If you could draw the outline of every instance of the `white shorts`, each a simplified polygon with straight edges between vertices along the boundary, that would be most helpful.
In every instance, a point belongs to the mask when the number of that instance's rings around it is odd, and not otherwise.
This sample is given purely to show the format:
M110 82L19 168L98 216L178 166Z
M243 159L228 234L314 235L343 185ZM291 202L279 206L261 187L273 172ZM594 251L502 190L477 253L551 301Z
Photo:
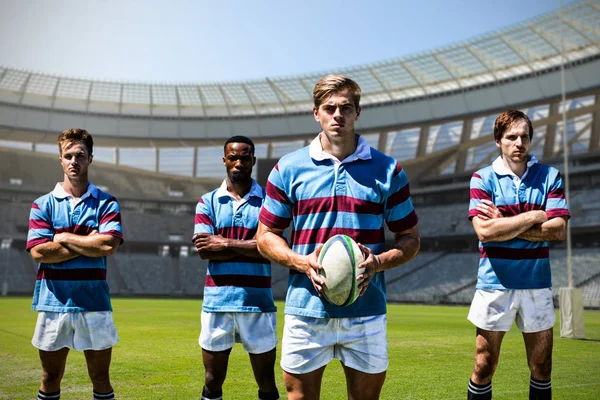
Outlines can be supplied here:
M77 350L105 350L115 345L119 340L111 311L95 312L71 312L65 313L40 311L38 315L36 326L32 342L33 346L44 351L55 351L65 348Z
M509 331L514 321L521 331L527 333L539 332L553 327L556 321L551 288L543 289L505 290L488 290L478 289L475 293L467 319L479 328L490 331Z
M278 344L276 325L276 313L272 312L267 313L255 312L219 312L209 313L203 311L201 315L201 331L199 339L199 343L202 348L209 351L223 351L232 348L236 342L242 344L245 351L252 354L261 354L269 351L275 348Z
M308 373L326 365L334 358L339 359L346 366L365 373L374 374L386 371L389 364L385 315L351 318L336 318L324 319L290 315L285 315L285 320L282 344L281 366L284 371L294 374L303 374Z

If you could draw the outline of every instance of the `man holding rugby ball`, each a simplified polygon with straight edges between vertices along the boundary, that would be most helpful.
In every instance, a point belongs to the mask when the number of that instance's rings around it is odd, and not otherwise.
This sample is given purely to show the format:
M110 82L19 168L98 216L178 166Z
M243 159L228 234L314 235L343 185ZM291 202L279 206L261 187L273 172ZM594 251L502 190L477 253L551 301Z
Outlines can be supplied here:
M349 399L378 399L383 385L388 364L384 270L396 267L414 258L419 248L418 220L413 208L406 174L396 160L370 147L363 138L355 133L354 125L361 112L359 104L361 89L353 80L341 75L330 75L318 80L313 92L314 103L313 116L323 129L310 145L282 157L269 176L257 236L258 249L263 256L291 269L286 302L281 364L289 399L318 399L325 366L335 357L343 363ZM366 270L356 278L364 281L359 286L362 295L348 307L335 306L321 297L324 281L318 274L320 267L317 261L322 244L335 234L344 234L357 241L366 259L360 266ZM396 237L392 250L384 251L384 221ZM291 249L282 234L291 222L293 228Z

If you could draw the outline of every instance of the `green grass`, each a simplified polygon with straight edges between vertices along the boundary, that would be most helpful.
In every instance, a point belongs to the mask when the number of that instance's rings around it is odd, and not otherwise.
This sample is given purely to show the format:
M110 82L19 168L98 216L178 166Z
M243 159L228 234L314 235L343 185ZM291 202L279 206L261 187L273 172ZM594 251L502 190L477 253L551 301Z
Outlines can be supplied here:
M203 371L200 348L197 343L200 328L199 319L201 304L200 300L113 299L114 315L121 341L114 349L111 376L117 398L122 400L167 399L198 399L203 385ZM466 320L467 308L412 305L388 305L388 331L390 363L381 399L465 399L467 383L472 370L475 339L473 326ZM37 314L30 310L30 298L0 298L0 399L34 399L42 373L37 352L30 342ZM554 399L600 399L600 312L585 312L586 340L561 339L556 325L554 352L553 389ZM514 326L504 339L499 367L494 378L494 399L527 399L529 378L522 337ZM224 392L226 399L255 399L257 390L246 353L237 345L233 349ZM91 388L82 353L71 351L62 385L62 400L91 399ZM346 399L343 372L339 362L335 361L326 368L322 390L322 399ZM286 396L278 362L276 376L282 399ZM283 304L279 303L278 327L281 334Z

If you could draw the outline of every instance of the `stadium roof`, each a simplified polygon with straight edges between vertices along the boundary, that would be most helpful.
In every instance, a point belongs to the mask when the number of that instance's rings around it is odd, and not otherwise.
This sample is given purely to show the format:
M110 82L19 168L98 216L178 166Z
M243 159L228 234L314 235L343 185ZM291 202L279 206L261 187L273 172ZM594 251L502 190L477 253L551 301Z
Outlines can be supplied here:
M468 91L521 76L540 73L560 66L563 53L567 63L576 63L600 56L600 0L588 0L571 4L567 7L500 30L431 51L382 62L348 68L338 71L358 81L363 90L362 105L373 105L435 97L444 93ZM316 81L327 72L322 72L298 76L236 82L171 84L167 83L117 82L73 78L0 67L0 102L84 113L169 118L239 118L304 113L312 108L312 89Z

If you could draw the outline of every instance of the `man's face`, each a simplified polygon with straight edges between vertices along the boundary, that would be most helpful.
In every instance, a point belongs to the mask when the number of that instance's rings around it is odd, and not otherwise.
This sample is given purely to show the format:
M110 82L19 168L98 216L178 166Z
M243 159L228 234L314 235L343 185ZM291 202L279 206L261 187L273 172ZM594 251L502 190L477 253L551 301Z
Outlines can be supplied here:
M62 153L59 158L65 175L72 178L80 178L82 177L87 179L89 163L91 164L93 156L89 155L86 147L84 143L80 141L68 141L61 143Z
M350 137L354 138L354 122L359 119L360 111L360 107L355 107L348 89L337 93L334 93L317 108L313 108L314 119L319 122L324 133L331 137Z
M521 163L526 162L530 149L531 143L531 139L528 125L525 120L516 120L504 134L500 141L495 144L500 148L504 158L515 163Z
M255 163L256 159L252 153L252 149L250 145L245 143L228 143L226 147L223 159L223 162L226 168L228 178L233 183L238 183L242 184L251 182L251 175L253 166Z

